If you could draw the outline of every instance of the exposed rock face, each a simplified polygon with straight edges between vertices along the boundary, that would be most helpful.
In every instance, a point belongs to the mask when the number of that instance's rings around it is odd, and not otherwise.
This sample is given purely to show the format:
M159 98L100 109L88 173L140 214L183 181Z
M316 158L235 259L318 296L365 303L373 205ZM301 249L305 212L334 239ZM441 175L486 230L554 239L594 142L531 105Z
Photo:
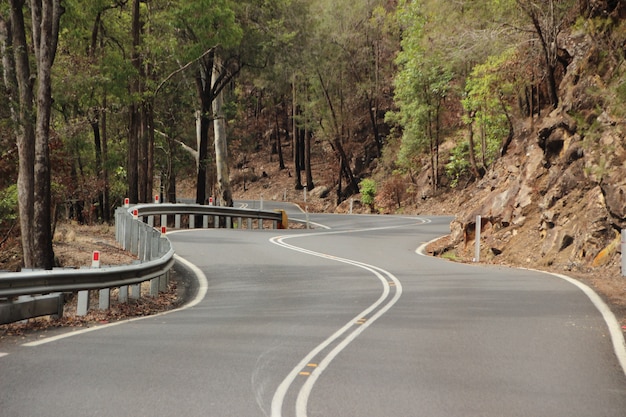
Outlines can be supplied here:
M475 186L475 191L451 226L451 239L458 249L467 253L473 251L476 215L481 215L483 219L481 257L500 259L520 264L526 260L545 265L562 265L564 269L596 265L617 254L616 232L626 226L626 150L624 138L626 127L621 119L612 117L602 92L606 87L598 69L598 49L586 35L577 32L563 41L572 59L560 87L561 105L548 116L516 128L517 134L506 156L500 159Z

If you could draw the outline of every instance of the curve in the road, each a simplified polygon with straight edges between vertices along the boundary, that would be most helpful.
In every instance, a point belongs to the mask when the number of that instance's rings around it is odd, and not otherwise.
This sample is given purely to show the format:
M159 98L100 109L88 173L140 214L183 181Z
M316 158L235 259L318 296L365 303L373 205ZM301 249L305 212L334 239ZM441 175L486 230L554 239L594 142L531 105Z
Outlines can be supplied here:
M402 293L402 284L393 274L376 266L356 261L306 249L286 243L285 239L315 236L323 233L313 233L288 236L279 236L271 238L270 242L290 250L355 266L363 269L375 275L381 282L383 286L383 291L379 299L306 355L292 370L281 383L274 395L271 406L271 417L281 417L284 401L287 394L300 372L316 359L325 349L335 342L339 341L332 350L319 359L306 381L300 388L296 401L296 417L307 417L307 407L309 396L317 380L338 354L343 350L379 318L385 314L398 300ZM407 225L346 231L326 232L322 234L352 233L366 231L392 229L406 226ZM421 224L429 222L426 220L420 219ZM396 290L392 295L392 288Z
M565 275L543 271L535 270L538 272L549 274L564 280L578 287L589 299L602 316L608 329L610 334L614 352L619 362L623 372L626 376L626 342L622 330L618 321L614 314L609 307L595 291L583 283L571 277ZM426 253L426 247L435 240L423 244L415 250L417 254L423 256L428 256Z

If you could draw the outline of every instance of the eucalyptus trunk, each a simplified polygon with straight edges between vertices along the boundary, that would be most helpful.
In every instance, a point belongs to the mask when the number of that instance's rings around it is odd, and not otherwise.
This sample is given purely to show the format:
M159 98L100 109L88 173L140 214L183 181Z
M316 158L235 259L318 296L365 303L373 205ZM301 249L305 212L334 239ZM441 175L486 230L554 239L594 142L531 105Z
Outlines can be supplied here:
M30 86L30 68L23 13L21 2L16 0L11 0L11 7L10 20L2 20L2 38L4 81L9 94L15 134L17 143L19 164L17 185L19 213L23 254L23 262L26 269L35 267L33 234L34 224L34 172L35 148L34 103L33 92Z
M233 201L229 175L226 125L223 110L223 90L221 90L214 99L212 105L214 117L214 135L215 157L216 161L218 190L220 197L220 203L222 206L233 207ZM212 75L212 85L216 85L220 76L218 68L220 61L216 57Z

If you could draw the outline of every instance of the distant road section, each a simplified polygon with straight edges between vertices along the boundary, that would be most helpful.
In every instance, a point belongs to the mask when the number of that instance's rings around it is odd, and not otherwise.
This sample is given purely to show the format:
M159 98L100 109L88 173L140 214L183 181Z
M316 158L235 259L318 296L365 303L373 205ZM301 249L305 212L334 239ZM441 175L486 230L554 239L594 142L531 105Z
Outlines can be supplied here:
M433 417L468 416L495 417L510 416L625 416L626 404L626 377L617 358L605 319L582 290L564 279L538 272L460 264L416 255L415 248L449 231L449 218L309 214L308 220L320 226L309 230L198 230L170 234L178 255L195 266L196 273L204 275L206 296L197 298L193 307L38 345L5 349L0 345L0 372L0 416L145 416L346 417L417 416ZM306 220L305 214L296 207L264 201L264 209L287 209L291 220Z

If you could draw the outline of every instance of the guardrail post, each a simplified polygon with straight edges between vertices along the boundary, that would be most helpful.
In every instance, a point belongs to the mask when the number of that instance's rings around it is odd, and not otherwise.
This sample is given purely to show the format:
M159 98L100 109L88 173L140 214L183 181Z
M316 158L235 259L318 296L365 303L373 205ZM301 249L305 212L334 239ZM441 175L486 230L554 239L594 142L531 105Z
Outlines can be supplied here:
M253 227L253 220L250 216L247 220L248 228L250 231Z
M139 222L136 221L132 221L130 229L130 252L135 255L139 255Z
M205 229L207 229L209 224L209 216L207 215L203 215L203 223L202 227Z
M141 284L130 285L130 298L134 300L138 300L141 296Z
M150 282L150 295L154 297L158 296L159 293L160 279L159 277L151 279Z
M129 251L131 246L132 236L131 230L132 228L132 218L128 214L124 214L126 215L122 216L123 226L123 249Z
M151 251L152 247L151 240L150 242L152 228L142 224L141 237L140 241L142 246L142 255L141 259L145 262L151 260L151 255L152 257Z
M121 303L127 303L129 298L129 286L121 286L123 287L119 287L118 298L118 302Z
M175 217L175 224L174 228L176 229L180 229L181 227L181 216L180 214L176 214Z
M215 215L214 218L214 228L219 228L219 216Z
M167 273L163 275L158 277L158 285L159 291L163 292L167 291L168 282L169 272L167 272Z
M190 229L194 229L195 227L195 215L191 214L189 216L189 224L188 228Z
M161 215L161 220L160 225L163 226L167 226L167 215Z
M150 241L151 245L151 256L150 260L153 260L161 256L160 251L159 253L160 239L160 232L154 230L153 229L152 234Z
M244 218L240 217L239 216L237 224L237 228L242 229L243 229L243 219Z
M83 291L79 291L78 293L77 308L76 315L79 316L85 316L87 313L89 309L90 300L89 299L89 293L88 289Z
M154 227L154 216L148 216L148 220L147 223L150 227Z
M110 307L110 288L106 288L104 289L100 289L99 292L99 310L108 310Z
M229 216L227 216L226 219L226 228L229 229L231 228L232 222L232 218Z

